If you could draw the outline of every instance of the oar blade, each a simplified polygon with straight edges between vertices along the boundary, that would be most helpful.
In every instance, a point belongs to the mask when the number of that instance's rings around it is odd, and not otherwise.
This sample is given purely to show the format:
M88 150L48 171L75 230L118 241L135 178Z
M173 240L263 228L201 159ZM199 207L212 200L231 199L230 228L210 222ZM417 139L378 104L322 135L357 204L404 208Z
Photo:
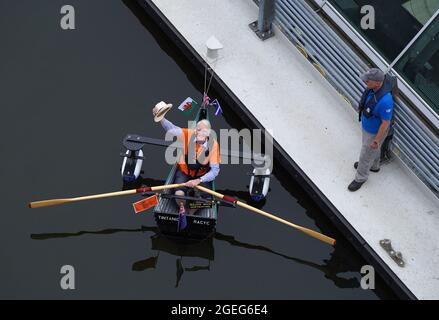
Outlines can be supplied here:
M63 204L69 202L69 199L52 199L50 200L46 200L30 202L28 205L29 208L37 208L42 207L53 206Z
M264 211L251 206L245 203L224 195L201 186L197 186L197 188L205 192L221 199L226 199L226 198L230 199L239 206L261 215L289 226L299 230L310 236L322 241L333 246L336 244L336 240L332 238L320 233L310 229L296 225L290 222L280 218L274 215Z
M335 246L336 242L336 240L330 237L315 231L307 228L302 227L298 228L298 229L310 236L322 241L330 245Z
M75 202L80 201L97 199L111 197L121 196L147 192L151 191L167 189L176 188L184 185L183 183L181 184L174 184L152 187L144 187L136 189L120 191L113 192L86 196L72 198L56 199L47 200L31 202L28 205L29 208L37 208L42 207L53 206L71 202Z

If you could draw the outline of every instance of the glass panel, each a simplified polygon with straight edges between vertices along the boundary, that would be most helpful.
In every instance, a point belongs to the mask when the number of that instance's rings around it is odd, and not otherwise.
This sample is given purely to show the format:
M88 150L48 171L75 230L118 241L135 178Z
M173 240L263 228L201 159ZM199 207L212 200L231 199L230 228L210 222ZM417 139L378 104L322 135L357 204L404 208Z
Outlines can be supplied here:
M437 16L432 23L422 34L402 57L394 67L405 79L424 99L438 114L439 112L439 16Z
M389 62L393 61L398 55L407 45L439 8L439 0L330 0L329 2L334 5L345 18L356 28L359 33L363 35L380 54ZM375 11L375 29L362 30L361 26L361 20L364 15L360 13L362 6L370 5L374 7Z

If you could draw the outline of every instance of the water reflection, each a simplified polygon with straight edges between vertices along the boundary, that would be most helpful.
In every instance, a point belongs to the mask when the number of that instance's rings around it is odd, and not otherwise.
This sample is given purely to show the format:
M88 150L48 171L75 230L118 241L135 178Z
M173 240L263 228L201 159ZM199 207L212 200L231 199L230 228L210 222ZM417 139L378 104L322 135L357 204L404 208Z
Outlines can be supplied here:
M209 238L202 242L190 243L177 242L170 239L159 234L159 229L155 226L143 226L138 229L106 229L98 231L81 231L73 233L53 233L31 234L31 238L35 240L45 240L81 236L86 234L107 235L123 232L149 232L153 233L150 238L151 244L151 250L156 252L153 256L134 262L132 266L132 271L141 272L152 269L156 269L159 259L160 253L165 253L177 257L176 262L176 282L175 287L178 287L185 272L210 271L211 262L214 261L214 241L220 241L228 243L232 246L251 250L262 251L319 271L326 279L330 280L339 288L359 288L359 281L357 277L346 278L340 275L340 273L349 272L357 274L357 268L352 269L348 267L341 253L337 248L332 252L329 260L323 260L324 264L320 264L284 254L276 251L264 246L252 244L236 240L234 236L224 234L216 232L213 237ZM188 265L184 258L193 258L193 257L202 259L207 262L202 265Z
M154 256L134 263L132 267L132 270L135 271L143 271L147 269L155 269L157 264L159 254L156 255L158 256Z

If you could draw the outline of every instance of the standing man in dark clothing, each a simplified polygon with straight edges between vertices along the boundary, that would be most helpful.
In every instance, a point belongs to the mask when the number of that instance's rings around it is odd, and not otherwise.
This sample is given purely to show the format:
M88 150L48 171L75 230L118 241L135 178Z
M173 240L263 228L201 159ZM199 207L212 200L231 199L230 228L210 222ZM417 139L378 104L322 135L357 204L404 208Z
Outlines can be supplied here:
M359 110L361 112L362 134L362 146L359 161L353 165L357 170L355 178L347 188L351 191L357 191L366 181L369 175L369 171L376 172L380 171L380 157L382 144L388 134L391 118L392 120L394 101L392 95L392 87L390 83L385 82L385 75L380 69L372 68L360 77L366 83L367 87L360 101Z

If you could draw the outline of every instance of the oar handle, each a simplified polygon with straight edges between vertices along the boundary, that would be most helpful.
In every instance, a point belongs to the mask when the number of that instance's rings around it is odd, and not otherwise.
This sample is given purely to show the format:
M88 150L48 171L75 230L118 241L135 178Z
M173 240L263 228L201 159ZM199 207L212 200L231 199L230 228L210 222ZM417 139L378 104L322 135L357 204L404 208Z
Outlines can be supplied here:
M172 189L180 187L185 185L185 183L180 183L182 184L176 184L164 185L160 186L150 187L151 189L151 191L155 191L167 189Z
M212 195L218 198L222 199L228 196L226 196L222 194L205 187L201 186L202 185L197 185L196 188L207 193Z
M336 240L332 238L322 234L310 229L297 225L262 210L258 209L231 197L222 194L199 185L196 188L207 193L224 200L236 203L237 205L264 216L271 219L287 225L301 231L310 236L329 244L333 246L336 244Z

